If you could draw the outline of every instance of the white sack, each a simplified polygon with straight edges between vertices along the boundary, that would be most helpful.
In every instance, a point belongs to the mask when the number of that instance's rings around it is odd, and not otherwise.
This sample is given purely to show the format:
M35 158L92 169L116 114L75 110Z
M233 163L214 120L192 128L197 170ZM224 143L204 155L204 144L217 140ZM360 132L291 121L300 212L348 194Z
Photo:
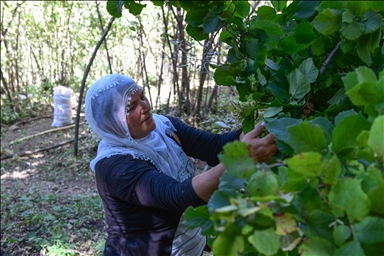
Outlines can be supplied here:
M60 127L68 125L73 123L72 118L72 111L71 96L72 90L73 89L62 86L58 86L53 88L54 94L53 93L54 101L54 119L52 125L52 126L56 127Z

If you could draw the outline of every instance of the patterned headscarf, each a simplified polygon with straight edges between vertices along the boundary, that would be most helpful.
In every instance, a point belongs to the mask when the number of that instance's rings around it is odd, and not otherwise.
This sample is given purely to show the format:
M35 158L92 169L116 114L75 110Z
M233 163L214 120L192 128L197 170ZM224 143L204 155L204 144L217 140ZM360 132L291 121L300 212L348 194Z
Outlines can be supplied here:
M132 155L133 158L151 162L161 172L179 181L195 176L197 173L195 167L178 144L174 140L170 138L176 130L168 118L160 115L154 114L152 116L156 124L156 129L143 138L137 139L132 138L129 131L126 118L127 113L126 104L136 92L143 90L130 78L120 74L113 74L104 76L96 82L88 89L85 101L85 114L87 122L93 133L97 135L101 140L99 144L96 158L91 161L90 166L94 173L96 164L101 159L115 155Z

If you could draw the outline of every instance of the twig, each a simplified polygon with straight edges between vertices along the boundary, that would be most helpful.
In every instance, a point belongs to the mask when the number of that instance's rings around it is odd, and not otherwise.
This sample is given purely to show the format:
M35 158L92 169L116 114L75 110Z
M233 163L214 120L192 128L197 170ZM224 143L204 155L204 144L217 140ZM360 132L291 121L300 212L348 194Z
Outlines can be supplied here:
M33 150L29 151L24 151L17 154L14 155L18 155L20 157L33 154L36 153L50 150L70 143L74 141L74 139L69 139L71 140L64 141L60 143L46 147ZM4 155L6 156L2 156L1 159L2 160L8 159L13 157L13 155ZM78 140L84 139L88 137L88 135L84 135L80 137L79 136Z
M106 51L108 63L109 65L110 74L112 74L113 73L109 53L107 45L107 41L106 39L102 42L104 42L104 46ZM96 1L95 0L97 11L100 24L101 31L103 32L104 28L103 30L102 18L99 10L99 3Z
M10 142L10 146L11 145L15 143L23 141L34 137L42 135L47 133L54 132L66 129L72 128L76 125L74 124L71 125L57 128L56 128L48 130L35 134L18 139L15 140ZM83 122L78 125L81 125L85 123L86 122Z
M339 41L335 48L334 48L328 56L324 63L323 63L321 68L320 70L320 74L322 74L324 72L326 67L329 63L340 47L341 43L341 41Z
M76 116L75 127L74 150L74 155L77 156L78 146L77 139L78 141L79 129L80 115L82 103L83 94L86 80L89 73L91 67L96 56L96 54L101 45L106 37L110 29L115 18L116 17L112 17L109 22L106 29L104 31L101 38L97 44L89 62L84 73L83 79L81 84L79 96L78 105Z

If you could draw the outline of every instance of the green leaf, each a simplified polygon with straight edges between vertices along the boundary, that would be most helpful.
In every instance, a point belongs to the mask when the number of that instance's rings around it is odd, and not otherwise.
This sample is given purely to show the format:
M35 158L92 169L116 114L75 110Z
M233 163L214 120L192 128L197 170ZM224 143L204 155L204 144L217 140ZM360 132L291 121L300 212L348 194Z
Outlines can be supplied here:
M357 220L361 220L369 213L371 204L369 199L367 195L362 191L361 186L361 181L354 179L350 178L346 178L338 181L336 185L332 187L329 196L329 204L337 206L341 208L346 212L348 219L352 222ZM340 215L335 217L341 217Z
M371 65L373 61L372 62L371 51L370 53L371 48L366 39L362 36L363 37L358 38L357 45L356 49L359 57L363 62L369 66Z
M287 88L280 84L275 81L270 81L268 87L267 87L276 98L283 100L289 100L291 95L290 94Z
M335 247L332 243L322 238L318 237L311 237L304 243L299 247L299 252L301 256L324 256L329 256L333 255L336 248Z
M203 22L204 28L204 33L208 34L216 31L220 29L222 25L221 19L220 18L216 13L212 12L206 15Z
M371 128L368 140L368 144L372 149L379 157L384 156L384 115L381 115L374 120Z
M245 116L242 123L242 127L244 134L245 134L249 132L254 129L255 125L255 118L254 113L255 109L249 109L252 110L252 113L247 115L247 113Z
M301 190L297 196L297 198L299 201L301 205L305 210L306 212L310 212L317 209L317 210L321 210L323 203L324 205L323 200L321 197L317 188L317 186L313 187L311 184L307 183L305 187L306 188L301 189Z
M362 106L367 105L373 103L373 104L381 102L380 101L379 95L375 92L375 88L376 82L366 81L368 82L364 82L360 83L353 88L346 92L352 103L357 106Z
M225 145L223 148L224 150L224 154L220 154L219 157L220 161L225 165L227 172L237 177L242 178L249 178L255 171L255 165L253 159L249 155L248 144L239 141L235 141Z
M209 200L208 205L210 211L229 205L230 205L230 202L227 193L226 195L223 191L217 190L216 190Z
M280 247L280 241L279 243L280 236L277 235L272 228L268 228L270 229L262 230L255 230L252 235L248 236L248 240L257 251L265 255L275 255L278 251ZM225 255L227 254L222 254Z
M248 15L250 11L250 6L248 2L246 1L238 1L234 3L235 7L235 15L241 18L246 18Z
M289 1L285 0L271 0L272 5L277 11L281 11L287 6L287 2Z
M184 214L185 218L185 222L184 220L185 225L189 228L201 227L202 229L202 233L204 233L209 230L213 228L213 223L210 219L210 214L208 211L207 206L201 206L194 208L190 206L186 210Z
M294 33L294 37L299 44L310 44L315 41L318 37L314 32L313 30L313 26L309 23L308 22L304 22L299 24Z
M311 89L309 81L299 69L295 69L287 75L287 79L289 83L289 91L292 96L293 99L299 100L303 98L310 90Z
M277 235L284 236L289 234L293 232L298 230L297 222L296 221L291 214L290 214L286 212L282 214L275 216L274 217L276 224L276 231L275 231Z
M313 15L316 11L316 7L322 2L320 1L300 1L298 5L296 7L295 17L305 19L303 18L308 18Z
M270 107L266 109L263 116L264 118L268 118L276 116L277 114L283 110L283 107L281 106L279 107Z
M368 216L365 218L360 222L359 223L355 223L354 228L354 234L361 243L367 244L369 245L384 242L384 219L378 217Z
M354 17L353 13L348 9L346 10L342 13L342 22L348 23L352 23L355 16Z
M268 36L270 44L271 43L277 43L281 38L284 34L284 33L281 27L277 24L276 23L269 20L258 20L258 21L252 24L254 29L255 28L260 29L264 31Z
M294 35L285 36L281 43L280 47L282 52L289 55L293 55L305 49L310 45L308 44L301 44L297 42L295 37Z
M204 6L202 7L194 8L190 10L188 10L187 14L186 12L185 21L188 25L195 26L201 26L203 23L204 19L207 14L209 9L206 9L208 8Z
M311 47L314 55L319 56L323 55L326 53L326 49L328 45L330 45L331 42L329 38L322 36L324 37L320 37L313 42Z
M384 183L382 182L379 187L376 188L368 192L368 196L371 202L371 207L373 212L381 214L384 214Z
M309 58L305 60L300 64L299 69L305 76L307 78L310 83L314 83L316 80L318 76L319 72L312 59L313 58Z
M382 16L380 14L376 13L372 10L370 10L364 15L367 17L367 21L365 23L365 34L368 34L373 32L382 27L383 27L384 24Z
M213 242L212 249L214 254L217 255L224 255L233 256L237 255L244 250L244 240L242 236L234 234L223 232L221 232L216 238Z
M312 126L317 125L321 127L324 131L328 142L328 136L326 135L331 135L333 132L333 128L334 128L332 124L327 118L319 116L320 117L313 118L315 119L310 120L310 122ZM330 143L330 140L329 141Z
M237 177L228 173L229 172L224 172L220 178L219 190L229 197L233 197L235 198L240 195L240 194L239 190L244 188L246 183L246 180Z
M334 255L337 256L344 256L348 255L359 256L365 256L365 254L359 242L355 241L351 241L336 250Z
M246 51L252 59L259 59L266 55L267 50L263 44L259 44L259 40L254 38L250 38L246 43Z
M146 5L144 4L137 3L134 1L126 1L128 0L124 1L124 6L128 9L131 14L135 15L135 16L140 14L142 11L145 6L146 8Z
M323 163L322 162L321 158L321 154L313 152L304 152L306 153L301 153L294 156L286 160L288 167L296 172L301 174L306 177L314 177L319 176L322 170Z
M204 29L200 27L190 26L192 25L187 25L186 30L186 31L191 37L197 41L199 41L207 39L209 36L209 34L204 33Z
M291 126L296 125L302 122L302 120L292 118L288 118L284 117L284 118L277 119L270 122L266 124L266 127L269 132L274 135L275 138L284 142L288 143L288 133L287 128Z
M355 22L349 23L351 24L346 24L342 27L341 32L342 35L349 40L351 40L352 41L357 39L364 33L365 29L365 25L362 23L354 21Z
M124 4L124 0L108 0L107 2L107 6L106 6L108 13L114 17L118 18L122 16L122 8Z
M340 175L342 170L342 166L341 162L336 155L330 155L331 157L325 160L324 163L324 171L322 174L323 181L325 184L332 185L336 184L337 181Z
M215 70L214 77L216 83L220 85L231 86L236 85L236 81L235 78L240 72L240 70L234 65L225 64L225 65L220 66Z
M265 62L266 66L267 66L273 70L278 71L279 67L279 65L277 63L270 59L265 59Z
M360 114L352 114L354 115L345 116L342 118L338 119L338 122L334 129L333 133L332 144L332 150L338 154L342 156L346 156L345 152L341 152L346 149L353 149L357 148L357 141L356 139L360 133L364 130L368 130L370 125L369 121ZM343 112L338 115L337 118L343 114Z
M153 0L151 1L155 6L159 6L160 7L164 5L165 0Z
M273 20L275 18L276 14L276 13L275 9L269 6L264 5L259 7L256 12L259 19L264 20Z
M332 230L333 229L328 226L335 220L335 217L331 214L318 210L314 210L310 212L306 218L305 223L302 229L306 236L310 238L316 237L320 237L325 239L328 240L332 240Z
M320 153L324 150L326 150L328 145L325 137L324 130L318 125L313 126L307 121L305 121L300 124L287 128L289 135L289 145L294 149L295 153L312 152L316 152Z
M251 178L247 186L246 185L246 189L250 194L252 196L262 197L272 195L278 195L279 191L279 185L277 180L275 176L272 172L264 171L257 171Z
M335 227L332 234L336 245L340 246L341 245L351 236L351 231L350 227L342 225Z
M345 95L345 90L342 88L338 90L331 99L328 100L327 103L332 104L336 104L347 97L346 93Z
M341 29L341 23L342 15L341 11L334 9L325 9L325 10L315 17L316 18L312 21L312 25L321 33L325 35L329 35Z

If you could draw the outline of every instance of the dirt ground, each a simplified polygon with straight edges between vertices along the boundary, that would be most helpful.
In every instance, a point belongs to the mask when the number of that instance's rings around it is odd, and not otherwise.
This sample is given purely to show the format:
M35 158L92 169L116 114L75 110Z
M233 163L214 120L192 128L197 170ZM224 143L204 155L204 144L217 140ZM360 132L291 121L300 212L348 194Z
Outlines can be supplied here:
M59 128L57 127L52 127L53 115L48 113L46 116L35 118L28 120L22 121L12 126L1 128L1 189L8 189L27 190L34 185L39 185L40 189L47 192L51 190L60 191L63 196L70 194L97 193L93 180L93 175L87 165L81 159L77 162L73 155L73 143L69 143L62 146L51 149L33 153L27 151L32 151L47 148L70 140L74 138L75 130L74 124ZM94 143L90 135L86 140L78 140L78 150L79 154L83 154L85 150L89 150L89 143ZM80 116L79 137L85 135L89 135L83 116ZM65 173L68 175L60 175L58 181L52 174ZM46 168L46 163L50 163L52 176ZM78 176L88 176L88 179L76 178ZM26 153L29 155L19 157L16 155ZM4 159L2 158L13 155L12 158ZM61 179L66 176L70 179ZM32 136L29 140L27 136ZM73 119L75 122L75 114Z
M1 255L48 255L41 252L33 253L34 247L28 239L28 229L22 216L23 212L12 213L12 206L2 202L9 202L11 197L17 206L23 203L23 196L31 198L35 195L55 195L55 205L45 205L50 212L54 206L64 210L70 198L82 197L93 198L98 197L94 176L89 167L89 162L96 154L97 144L90 134L87 126L84 122L84 116L80 116L79 137L88 136L78 141L78 156L74 157L74 143L67 143L74 139L75 131L74 124L62 127L52 127L53 113L47 113L46 115L22 121L9 127L1 126L1 192L2 198ZM87 223L93 229L97 229L92 233L97 235L91 239L89 244L79 246L76 255L94 255L94 244L98 242L97 236L105 234L105 226L103 218L96 218L95 221L91 220ZM39 207L40 203L33 203L34 207ZM73 121L75 121L76 114L73 114ZM82 234L74 233L74 237ZM46 209L40 209L43 213ZM79 232L73 229L72 232Z

